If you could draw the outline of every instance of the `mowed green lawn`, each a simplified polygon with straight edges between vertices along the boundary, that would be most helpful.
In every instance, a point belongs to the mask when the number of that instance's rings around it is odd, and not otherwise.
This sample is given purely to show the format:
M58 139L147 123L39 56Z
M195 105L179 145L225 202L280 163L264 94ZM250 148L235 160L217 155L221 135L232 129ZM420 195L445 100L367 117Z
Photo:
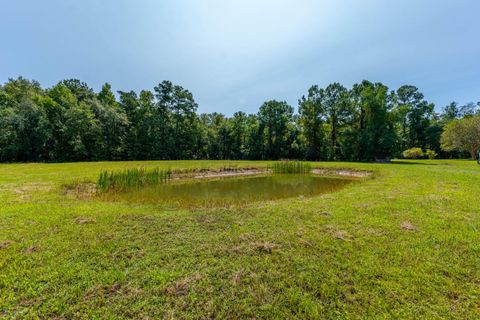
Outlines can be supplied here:
M266 166L268 162L223 162L205 161L72 163L64 164L0 164L0 318L10 319L61 318L69 319L242 318L432 318L480 319L480 166L472 161L443 161L439 160L383 164L313 163L314 166L355 168L375 171L375 177L360 183L353 183L338 192L311 198L298 198L258 203L232 208L178 210L137 203L111 203L94 200L79 200L64 193L61 185L75 181L95 180L101 170L145 166L171 168L217 167L233 164L240 166Z

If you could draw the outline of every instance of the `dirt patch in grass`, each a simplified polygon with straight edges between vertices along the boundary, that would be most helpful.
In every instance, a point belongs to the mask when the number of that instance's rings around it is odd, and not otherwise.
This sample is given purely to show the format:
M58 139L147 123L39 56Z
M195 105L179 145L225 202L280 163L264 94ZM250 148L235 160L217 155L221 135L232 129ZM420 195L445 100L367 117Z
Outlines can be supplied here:
M120 283L116 283L114 284L103 288L104 292L105 292L109 295L107 296L112 296L119 292L122 288L122 285Z
M200 179L213 178L232 177L236 177L258 175L267 173L269 171L266 169L259 169L252 168L248 169L242 169L230 171L231 170L225 171L220 171L208 170L203 172L190 174L174 174L174 179L183 179L187 178Z
M49 183L42 183L38 182L36 183L31 183L25 184L21 186L11 186L11 190L16 194L20 194L20 195L34 192L43 191L51 191L53 186Z
M264 253L270 254L272 253L274 249L278 247L279 246L275 244L270 242L256 242L258 243L254 243L253 246L257 252Z
M326 168L325 168L316 168L312 170L312 174L327 176L340 176L347 177L364 178L369 177L373 175L373 171L357 171L349 169Z
M108 285L97 285L87 291L84 297L84 300L88 300L92 299L96 297L113 297L119 295L123 295L135 297L139 297L142 291L141 289L137 288L133 288L124 285L120 283L115 283Z
M338 230L334 232L333 235L336 239L344 240L345 241L349 241L351 237L346 231L340 230Z
M37 305L39 305L44 299L41 297L36 297L38 298L28 299L24 298L20 300L19 305L19 306L24 307L31 307Z
M256 237L254 233L243 233L239 235L239 239L241 242L245 242L253 239Z
M339 229L333 225L332 225L329 224L324 227L327 233L331 235L334 238L340 240L347 241L351 241L353 238L353 236L346 231L344 230Z
M83 225L84 224L89 224L96 223L96 219L92 217L78 217L74 219L74 222L77 224Z
M297 231L296 229L295 234L297 237L303 237L305 233L305 230L301 227L297 227Z
M235 254L241 254L245 251L243 247L241 246L234 246L234 247L228 250L229 251Z
M85 181L83 182L77 182L66 184L63 185L64 194L69 197L72 198L79 200L87 200L91 198L95 195L97 190L96 185L95 183Z
M202 172L198 173L182 174L174 174L174 179L178 179L191 178L195 179L212 178L231 177L257 175L271 173L271 170L267 168L249 168L245 169L231 170L224 171L206 170ZM357 171L349 169L323 168L316 168L312 169L311 173L316 175L337 176L363 178L373 175L373 171Z
M229 245L224 246L223 250L230 253L237 254L245 254L249 255L262 254L269 254L273 253L274 249L280 248L280 245L267 241L255 241L255 235L247 233L239 236L240 243L233 246L227 246Z
M189 289L194 282L199 280L202 279L202 275L198 272L194 274L176 281L170 286L166 288L166 293L177 296L183 296L187 294Z
M369 227L367 228L362 230L368 235L375 236L379 237L384 236L386 234L384 230L379 229L371 227ZM361 229L360 232L362 231Z
M325 211L322 211L318 212L318 215L326 217L330 217L332 214L329 212Z
M235 285L239 285L244 278L245 276L245 272L243 270L239 270L239 271L234 273L232 279L232 283Z
M30 183L21 185L15 184L7 184L3 185L4 189L10 191L17 196L17 199L24 202L30 200L35 193L44 192L49 192L54 189L52 183L45 183L37 182L35 183Z
M123 261L121 260L126 260L130 261L143 258L145 256L145 252L141 248L137 247L132 247L134 248L124 249L118 250L109 254L109 258L112 260Z
M217 214L212 214L206 213L208 214L198 214L195 218L195 219L198 224L205 224L209 225L213 224L217 224L222 221L222 218Z
M401 229L409 231L417 231L418 229L418 227L414 226L414 225L407 221L403 221L400 226L401 228Z
M369 208L373 206L373 204L371 203L358 203L354 205L356 207L354 208L360 209Z
M35 246L31 246L27 248L24 252L24 253L29 254L33 253L38 251L39 249L38 247L34 245Z
M10 240L6 240L1 242L0 243L0 249L4 249L8 247L9 246L14 243L14 242Z
M155 222L156 220L155 216L142 214L125 214L120 217L124 220L136 221L143 222Z

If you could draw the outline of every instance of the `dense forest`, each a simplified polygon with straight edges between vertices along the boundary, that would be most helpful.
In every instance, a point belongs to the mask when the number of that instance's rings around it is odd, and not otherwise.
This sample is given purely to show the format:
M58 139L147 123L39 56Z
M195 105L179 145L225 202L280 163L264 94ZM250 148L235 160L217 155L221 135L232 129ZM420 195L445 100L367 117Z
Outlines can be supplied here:
M406 85L392 91L384 84L364 81L348 89L336 82L324 88L313 86L299 99L297 112L286 102L273 100L264 102L255 115L239 111L229 118L221 113L197 114L197 105L191 92L164 80L152 90L120 92L116 96L107 82L98 93L80 80L65 80L50 88L42 88L40 83L19 77L0 85L0 162L27 161L63 161L173 159L285 159L372 161L400 156L404 150L412 148L435 151L440 157L462 157L470 154L442 150L440 140L445 127L458 119L479 114L480 103L471 103L461 106L453 102L438 113L415 86Z

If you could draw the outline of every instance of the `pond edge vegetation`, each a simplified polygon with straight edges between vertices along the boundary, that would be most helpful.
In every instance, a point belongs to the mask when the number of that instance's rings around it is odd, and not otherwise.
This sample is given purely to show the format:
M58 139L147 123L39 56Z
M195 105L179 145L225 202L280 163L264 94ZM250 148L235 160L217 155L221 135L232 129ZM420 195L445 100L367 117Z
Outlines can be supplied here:
M120 171L102 171L99 176L97 183L97 193L103 193L111 191L120 191L120 192L132 190L137 190L143 187L165 184L171 179L172 174L171 170L161 170L158 168L148 169L142 167L138 168L133 168Z
M340 168L331 168L317 167L313 168L311 164L307 162L297 161L279 161L270 166L264 167L253 167L243 168L235 166L224 166L216 169L210 168L179 169L177 170L153 168L148 169L144 167L132 168L116 171L110 171L106 170L101 172L94 188L96 194L102 194L110 192L126 192L140 189L140 188L166 184L172 181L186 181L200 179L227 178L234 178L266 174L272 175L289 174L298 174L324 176L334 176L356 178L365 178L373 175L373 172L362 171Z

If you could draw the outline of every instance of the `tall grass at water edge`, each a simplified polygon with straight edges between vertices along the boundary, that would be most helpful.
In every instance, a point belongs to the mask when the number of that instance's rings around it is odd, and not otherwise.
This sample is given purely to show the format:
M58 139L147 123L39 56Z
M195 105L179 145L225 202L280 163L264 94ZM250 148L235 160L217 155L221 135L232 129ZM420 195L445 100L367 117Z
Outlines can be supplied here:
M151 169L139 168L133 168L120 171L103 171L101 172L97 182L97 193L103 193L111 191L121 191L137 190L146 186L153 186L167 183L172 177L172 170L161 170L158 168ZM312 168L309 163L297 161L281 161L273 164L270 171L274 174L309 174ZM219 171L235 171L239 170L238 168L229 166L221 167ZM179 170L180 173L187 173L183 170ZM206 168L199 171L208 171ZM199 170L197 169L192 171L195 172Z
M171 170L161 170L158 168L148 170L144 168L135 168L133 169L128 169L121 171L102 171L97 182L97 192L102 193L110 191L124 191L136 189L146 186L152 186L167 183L171 178L172 173Z
M312 169L311 164L305 162L295 161L280 161L273 164L272 170L273 174L310 174Z

